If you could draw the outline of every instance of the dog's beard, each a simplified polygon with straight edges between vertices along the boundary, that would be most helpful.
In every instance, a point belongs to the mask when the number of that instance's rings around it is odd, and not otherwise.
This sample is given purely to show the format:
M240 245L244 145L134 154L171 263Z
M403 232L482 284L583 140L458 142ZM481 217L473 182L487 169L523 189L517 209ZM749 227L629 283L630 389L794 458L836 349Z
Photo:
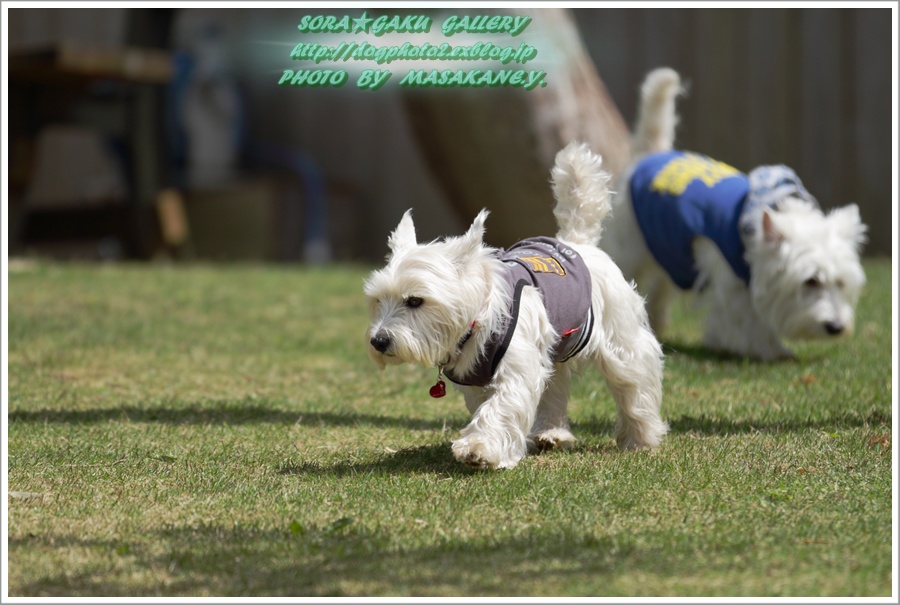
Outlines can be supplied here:
M386 351L380 352L370 344L369 349L370 356L379 367L409 363L430 367L439 365L447 362L467 325L466 321L461 321L459 311L430 299L426 304L428 308L407 309L397 306L384 316L376 319L370 327L368 335L370 341L377 334L384 334L390 341L390 345Z
M760 314L765 322L786 339L819 339L852 334L854 326L854 306L833 288L829 288L813 297L801 295L785 296L789 301L773 301L771 296L763 305Z

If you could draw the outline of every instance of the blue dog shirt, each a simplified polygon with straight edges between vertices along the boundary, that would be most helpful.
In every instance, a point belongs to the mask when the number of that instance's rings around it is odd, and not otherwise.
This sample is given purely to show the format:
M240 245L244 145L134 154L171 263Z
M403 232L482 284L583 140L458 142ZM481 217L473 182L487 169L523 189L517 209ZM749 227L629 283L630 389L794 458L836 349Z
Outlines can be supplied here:
M681 289L691 289L698 275L693 257L692 242L696 237L705 236L715 243L737 276L749 284L751 270L744 258L745 244L756 232L763 209L777 206L779 201L789 196L816 201L803 187L795 173L787 166L762 166L745 175L729 165L699 154L681 151L668 151L647 155L636 165L630 179L630 193L636 218L650 252Z
M462 385L485 386L490 382L509 345L516 327L522 290L526 286L533 286L541 292L549 320L559 336L551 355L555 362L565 362L579 353L589 341L593 326L591 275L584 261L576 251L555 239L547 237L536 237L518 242L505 251L500 251L500 258L508 268L503 275L513 293L510 305L510 318L500 330L491 336L475 368L464 376L458 376L446 369L445 374L451 381Z
M636 165L630 181L631 197L637 221L650 251L658 263L665 269L677 286L683 289L690 289L698 276L693 257L692 242L697 236L704 236L715 242L737 275L745 281L749 281L749 268L743 258L744 247L738 234L738 225L748 191L747 177L730 166L702 155L678 151L670 151L647 155Z

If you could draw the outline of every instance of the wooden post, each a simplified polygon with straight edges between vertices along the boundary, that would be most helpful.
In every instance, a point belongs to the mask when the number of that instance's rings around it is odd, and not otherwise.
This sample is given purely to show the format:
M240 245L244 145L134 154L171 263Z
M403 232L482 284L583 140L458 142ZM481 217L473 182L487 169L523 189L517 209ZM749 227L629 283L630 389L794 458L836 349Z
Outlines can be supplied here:
M555 233L549 177L555 154L572 140L584 141L604 157L604 168L617 175L629 160L629 132L582 43L570 11L563 8L497 9L496 14L528 15L533 19L526 33L510 40L514 46L527 39L538 51L537 59L523 65L494 63L475 66L482 69L544 69L547 85L529 91L519 88L412 90L405 93L405 103L418 144L439 185L464 222L470 221L481 208L488 208L492 214L487 226L487 242L504 247L524 237Z

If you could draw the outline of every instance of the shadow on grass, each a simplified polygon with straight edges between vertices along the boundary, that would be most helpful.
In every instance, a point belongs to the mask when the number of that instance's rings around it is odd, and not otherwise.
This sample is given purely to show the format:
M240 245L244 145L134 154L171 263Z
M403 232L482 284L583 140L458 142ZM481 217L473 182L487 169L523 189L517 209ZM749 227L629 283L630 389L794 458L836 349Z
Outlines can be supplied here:
M457 476L471 475L480 471L463 466L453 458L449 441L442 443L425 445L402 449L396 452L385 453L381 458L373 462L338 462L331 464L312 462L288 463L282 465L277 472L283 475L320 475L327 474L339 476L360 475L435 474Z
M712 361L722 363L743 363L746 361L753 363L759 363L740 356L720 352L706 348L699 344L668 340L661 340L660 343L663 349L663 353L667 358L675 355L687 357L696 361Z
M141 406L129 406L75 410L48 409L8 412L8 422L88 424L112 422L140 422L179 425L238 425L271 424L292 425L299 422L306 425L394 427L416 430L441 430L444 421L393 417L354 413L310 412L301 410L289 411L258 404L238 402L216 402L173 407Z
M449 440L442 443L423 445L385 453L375 462L361 462L343 461L330 464L310 461L283 464L276 472L283 475L291 475L378 476L405 474L437 474L449 476L467 476L480 471L467 468L453 458ZM684 416L669 421L671 434L695 434L711 436L722 436L755 433L789 433L812 430L834 431L873 425L891 425L891 416L876 411L867 415L850 413L821 419L809 420L792 419L771 421L735 420L703 416L695 417ZM612 442L615 434L615 423L612 419L593 418L586 421L574 422L572 428L575 435L582 438L570 452L588 452L601 455L620 452ZM605 437L611 441L605 445L589 445L584 443L589 439Z
M702 415L666 419L670 428L670 434L722 435L756 433L787 433L810 430L825 430L830 431L856 428L871 425L891 425L892 415L876 411L867 413L850 412L819 418L800 419L796 418L768 419L735 419ZM614 422L601 418L591 418L585 421L572 422L573 431L576 436L585 433L598 436L614 434Z
M427 547L397 547L387 534L361 527L353 518L344 517L322 527L303 527L286 519L284 528L279 530L212 525L174 528L158 532L141 544L33 536L9 541L10 550L29 549L35 551L85 548L105 551L120 559L123 565L94 568L82 573L58 573L21 586L10 577L10 596L177 596L181 595L250 596L494 595L537 594L551 576L551 586L567 586L569 575L578 579L577 585L592 584L596 588L623 572L667 575L676 573L680 561L686 563L692 559L691 552L664 560L635 546L634 537L602 538L558 530L519 538L458 540ZM420 527L412 532L452 531L452 527L440 528ZM141 569L143 574L130 574L128 569Z
M153 546L64 539L60 541L38 537L10 540L10 550L27 549L33 550L83 548L106 550L113 556L120 554L125 571L117 573L112 565L76 574L55 574L21 586L10 577L10 596L58 596L269 596L476 595L499 595L533 590L541 584L540 570L547 560L555 561L553 573L562 579L569 574L611 574L623 569L629 560L621 558L622 548L611 540L557 535L504 540L483 540L483 544L458 542L423 548L397 548L385 534L359 527L357 521L345 517L323 527L300 527L287 520L283 530L267 530L221 526L181 527L160 532L152 537ZM142 570L155 580L142 580L126 572L130 568Z
M700 344L683 342L675 340L664 340L660 342L666 357L681 356L689 358L695 361L703 362L707 361L729 366L748 364L758 366L768 366L782 364L797 364L798 358L788 358L769 361L765 361L731 353L722 352L707 348ZM807 363L820 360L824 357L825 353L813 354L806 352L803 356L803 362Z
M159 423L177 425L243 425L266 424L292 425L298 423L308 426L398 428L417 430L441 431L446 429L445 420L432 420L355 413L291 411L281 410L263 405L237 402L216 402L208 404L197 404L180 407L149 407L129 406L78 410L52 409L8 412L8 423L50 423L91 424L113 422ZM712 435L741 434L755 432L792 432L811 429L834 430L891 423L891 415L876 411L864 412L849 412L818 418L735 419L702 415L667 419L672 433L687 433ZM611 418L593 417L572 423L576 435L600 437L614 435L616 422ZM460 416L458 429L465 423L464 417Z
M19 596L289 596L323 597L350 596L621 596L654 596L665 587L701 576L714 584L716 578L728 579L726 594L754 593L776 595L792 581L783 573L780 582L761 583L758 579L773 572L769 563L748 564L747 553L757 549L752 536L695 536L692 530L647 530L640 533L598 534L574 526L537 529L527 535L465 539L435 538L455 532L452 526L411 525L404 538L362 526L355 518L343 517L323 526L305 526L286 518L284 528L270 529L224 525L181 526L153 533L137 544L70 540L62 546L39 536L10 541L10 550L72 548L105 549L122 564L93 567L80 573L55 573L23 585L10 577L10 595ZM888 594L889 560L879 582L867 585L869 594ZM794 557L811 560L821 556L822 546L810 545ZM715 556L707 553L710 539L716 544ZM659 556L664 543L666 556Z
M670 429L674 433L713 435L741 434L758 432L769 433L788 433L809 430L835 431L874 425L891 424L892 418L890 414L886 415L878 411L867 413L847 413L812 419L797 419L793 418L769 420L758 420L752 419L736 420L725 418L715 418L702 415L697 417L685 416L669 420Z

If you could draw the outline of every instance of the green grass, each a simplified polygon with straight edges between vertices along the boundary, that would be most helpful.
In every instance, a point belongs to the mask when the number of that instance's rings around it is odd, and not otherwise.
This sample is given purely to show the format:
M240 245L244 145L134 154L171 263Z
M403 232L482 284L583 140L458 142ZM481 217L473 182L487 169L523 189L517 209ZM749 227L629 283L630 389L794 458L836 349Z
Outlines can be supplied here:
M873 259L866 264L869 284L859 305L856 336L839 343L795 344L796 361L767 364L715 357L697 346L700 325L686 303L676 312L667 351L664 413L673 431L655 452L619 453L613 443L614 406L600 376L590 372L575 384L570 408L577 448L526 458L514 471L473 471L453 461L449 444L468 419L459 393L431 400L434 370L403 366L379 372L365 354L364 268L211 267L42 265L14 267L9 276L8 579L12 596L891 596L891 401L891 262Z

